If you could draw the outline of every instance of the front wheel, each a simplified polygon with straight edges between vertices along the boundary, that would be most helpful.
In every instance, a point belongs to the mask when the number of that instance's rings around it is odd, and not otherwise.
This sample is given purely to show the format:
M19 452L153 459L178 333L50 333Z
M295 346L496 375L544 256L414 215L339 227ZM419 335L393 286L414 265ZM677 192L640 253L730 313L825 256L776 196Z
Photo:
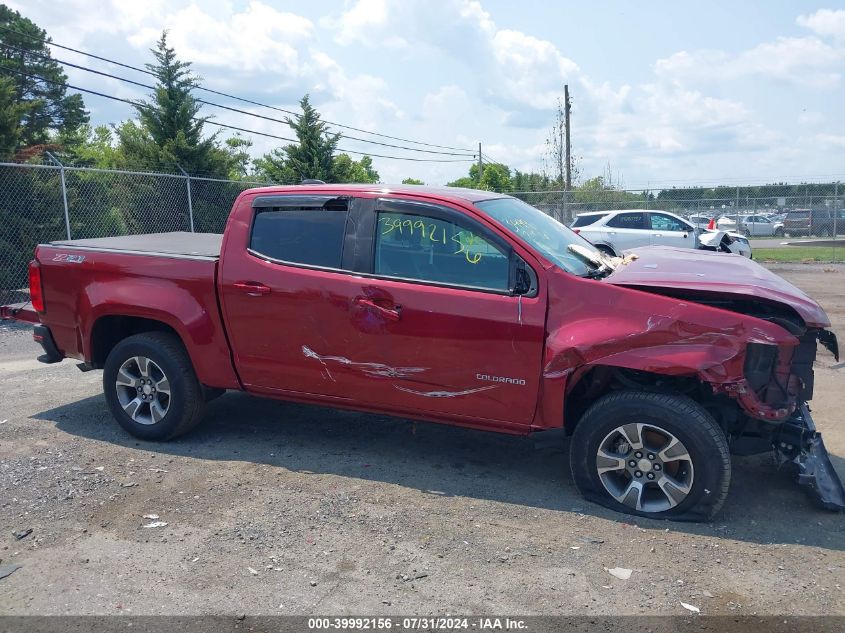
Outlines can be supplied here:
M106 401L115 419L130 434L141 439L156 441L167 440L187 432L198 423L204 410L204 391L196 376L184 346L175 335L162 332L149 332L128 337L116 345L107 357L103 373L103 384Z
M694 521L708 520L714 516L724 502L729 488L731 469L729 450L724 433L709 413L697 403L684 396L625 390L605 396L592 405L577 424L570 444L570 462L575 485L587 499L621 512L652 518Z

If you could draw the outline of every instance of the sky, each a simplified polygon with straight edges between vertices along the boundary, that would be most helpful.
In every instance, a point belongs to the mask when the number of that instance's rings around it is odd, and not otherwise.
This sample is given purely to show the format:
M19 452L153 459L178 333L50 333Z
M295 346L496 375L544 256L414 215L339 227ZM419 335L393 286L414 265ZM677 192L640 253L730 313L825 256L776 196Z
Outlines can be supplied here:
M151 61L150 49L165 28L180 59L191 61L207 87L292 111L306 92L326 120L415 141L475 151L480 141L484 155L522 171L541 170L545 141L554 123L556 103L568 83L572 102L572 145L582 179L599 175L607 169L627 188L651 188L687 184L790 182L845 180L845 4L780 0L639 2L596 0L590 2L525 0L288 0L200 1L180 0L4 0L47 31L56 42L136 66ZM469 162L420 162L373 158L383 183L414 177L431 184L443 184L467 173ZM144 97L144 89L68 67L70 83L132 100ZM292 132L283 124L206 106L202 113L219 122L286 137ZM93 124L118 122L134 115L129 106L85 94ZM469 161L472 157L422 153L343 139L341 148L392 156ZM150 77L54 48L54 57L144 82ZM274 117L284 114L203 94L210 100ZM250 135L256 156L280 145L273 139ZM350 135L420 149L435 149L347 131Z

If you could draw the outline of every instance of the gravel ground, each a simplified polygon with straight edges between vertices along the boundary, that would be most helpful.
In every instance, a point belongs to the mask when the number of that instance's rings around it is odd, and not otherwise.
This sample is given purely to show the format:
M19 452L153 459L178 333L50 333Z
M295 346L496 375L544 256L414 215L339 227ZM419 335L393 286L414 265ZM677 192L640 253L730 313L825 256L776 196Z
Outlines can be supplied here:
M109 418L101 391L101 372L80 373L70 362L45 367L33 360L38 351L26 327L0 325L0 567L14 563L23 567L0 581L0 614L441 614L448 613L589 614L684 614L683 601L708 614L845 614L845 528L842 515L818 510L787 473L775 471L770 455L734 459L733 483L728 501L714 523L693 525L632 519L582 501L570 482L565 444L519 438L227 394L210 405L206 422L191 435L163 445L131 439ZM845 476L844 373L825 352L818 361L814 413L840 475ZM772 266L822 303L845 340L845 266ZM623 581L606 569L631 568L631 577ZM19 541L12 533L33 530ZM158 520L166 526L143 527Z

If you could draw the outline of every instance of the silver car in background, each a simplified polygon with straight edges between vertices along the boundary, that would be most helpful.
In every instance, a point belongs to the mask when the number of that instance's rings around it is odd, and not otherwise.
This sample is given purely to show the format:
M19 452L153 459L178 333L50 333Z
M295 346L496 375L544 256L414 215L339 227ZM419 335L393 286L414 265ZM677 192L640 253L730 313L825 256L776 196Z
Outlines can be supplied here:
M579 214L572 224L571 228L604 252L616 257L628 249L652 245L661 245L735 253L751 259L753 251L747 238L739 234L718 229L711 231L699 229L681 217L665 211L652 211L637 209L598 211Z

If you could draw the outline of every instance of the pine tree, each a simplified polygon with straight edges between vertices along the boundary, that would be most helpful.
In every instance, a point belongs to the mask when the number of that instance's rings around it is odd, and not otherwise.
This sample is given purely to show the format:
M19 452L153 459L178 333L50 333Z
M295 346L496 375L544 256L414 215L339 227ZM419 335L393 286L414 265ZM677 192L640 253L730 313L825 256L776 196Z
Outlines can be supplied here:
M306 94L300 101L302 114L296 115L294 119L286 118L286 122L297 136L299 144L291 144L276 150L256 161L256 165L263 176L276 182L287 183L298 182L304 179L319 179L328 182L338 182L334 153L341 135L329 133L327 124L321 120L320 114L310 103L310 96Z
M46 32L30 20L5 5L0 4L0 25L11 31L0 31L0 74L12 82L18 117L17 125L12 125L8 113L0 123L0 137L6 139L16 136L15 150L49 143L55 133L72 131L89 121L82 98L79 94L67 94L67 90L62 84L68 80L60 65L52 59Z
M215 176L226 177L230 167L230 158L227 152L218 145L216 133L203 138L203 129L208 117L198 116L202 105L192 96L192 90L199 85L199 80L190 69L191 64L177 59L175 50L167 44L167 33L163 32L153 52L156 62L145 66L158 80L151 100L145 101L137 107L137 121L123 122L116 130L124 154L130 165L152 169L174 171L177 165L189 173L196 174L208 173Z
M6 78L0 76L0 159L7 159L13 156L18 147L20 136L20 121L24 108L16 99L16 93L14 83Z

